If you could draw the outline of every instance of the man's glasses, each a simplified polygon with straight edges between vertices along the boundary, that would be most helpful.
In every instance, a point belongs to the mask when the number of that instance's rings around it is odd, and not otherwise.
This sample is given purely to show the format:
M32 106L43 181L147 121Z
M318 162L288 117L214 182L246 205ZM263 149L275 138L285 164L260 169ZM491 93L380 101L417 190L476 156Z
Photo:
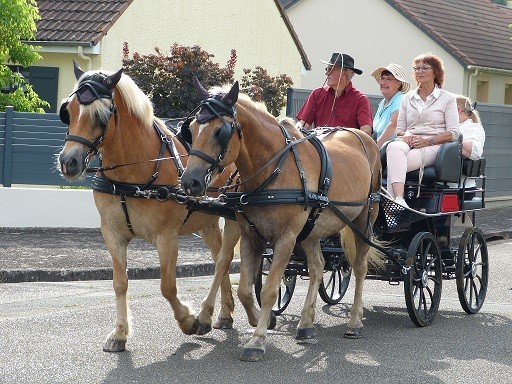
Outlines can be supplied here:
M331 72L335 71L337 69L341 69L341 67L337 66L328 66L330 67L326 67L325 70L325 71L330 73Z
M425 65L421 66L413 66L413 70L416 72L425 72L432 68L432 67L428 65Z

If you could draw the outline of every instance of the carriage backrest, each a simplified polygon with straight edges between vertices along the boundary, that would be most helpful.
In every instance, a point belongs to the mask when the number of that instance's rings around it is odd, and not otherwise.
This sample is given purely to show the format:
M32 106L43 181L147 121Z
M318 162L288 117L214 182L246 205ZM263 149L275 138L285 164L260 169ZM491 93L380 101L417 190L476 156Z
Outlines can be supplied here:
M462 135L460 135L458 140L446 143L442 145L438 152L434 165L428 166L424 168L423 181L427 183L440 182L459 182L462 172L463 167L461 151L462 147ZM384 178L387 174L387 165L386 150L387 144L385 144L380 151L381 160ZM407 174L407 180L414 180L417 182L419 179L419 172L418 170L412 171Z

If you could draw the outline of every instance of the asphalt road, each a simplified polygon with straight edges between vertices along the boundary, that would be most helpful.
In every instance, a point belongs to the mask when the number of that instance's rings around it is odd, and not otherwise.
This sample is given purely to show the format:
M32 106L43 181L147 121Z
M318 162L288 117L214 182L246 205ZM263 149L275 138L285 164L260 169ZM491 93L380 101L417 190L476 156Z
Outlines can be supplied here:
M127 344L127 352L116 354L102 352L103 341L113 325L115 308L113 289L110 281L41 282L0 284L0 383L308 383L346 382L355 384L382 383L495 383L510 383L512 378L512 282L510 275L512 240L489 242L490 276L486 302L478 314L466 315L458 302L455 281L444 281L440 310L433 324L424 328L416 328L408 317L403 294L403 286L392 286L382 281L366 281L364 297L365 307L365 338L356 340L342 338L353 293L353 280L341 304L329 308L319 299L317 306L318 338L313 342L299 345L294 338L307 283L299 280L290 305L279 319L276 329L270 332L265 360L255 363L240 362L238 357L244 344L249 340L252 330L238 301L233 330L215 330L203 337L183 335L174 320L169 305L160 295L158 279L132 280L129 288L134 334ZM197 309L207 290L211 277L180 278L178 282L181 296ZM234 274L231 281L236 285L238 276Z

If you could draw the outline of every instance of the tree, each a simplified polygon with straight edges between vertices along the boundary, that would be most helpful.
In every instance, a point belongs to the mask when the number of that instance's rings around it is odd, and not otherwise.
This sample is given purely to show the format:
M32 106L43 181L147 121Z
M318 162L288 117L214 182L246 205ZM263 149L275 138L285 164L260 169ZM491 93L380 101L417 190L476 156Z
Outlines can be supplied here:
M264 102L269 112L275 116L279 116L282 109L286 104L286 97L287 89L293 85L293 81L289 76L282 74L276 77L270 76L264 68L257 66L254 70L248 69L244 69L244 75L241 80L241 84L242 90L250 95L253 100Z
M205 87L209 87L232 82L236 57L236 51L232 50L230 58L225 68L221 68L218 64L211 61L212 55L197 46L189 47L173 44L171 48L171 53L167 56L162 53L159 48L155 48L156 54L142 55L136 52L129 59L129 50L128 45L125 41L123 49L123 69L151 99L157 116L165 118L178 118L187 116L201 101L194 87L193 78L197 77Z
M156 54L142 55L136 52L130 59L128 45L125 41L123 49L123 67L125 71L135 82L152 100L156 115L165 118L179 118L187 116L201 102L193 84L193 78L197 77L205 88L234 83L233 75L237 59L236 50L232 49L230 57L225 67L221 67L219 64L212 62L213 55L203 50L198 46L187 47L177 44L172 44L170 55L164 55L159 48L155 48ZM259 66L254 70L244 69L244 75L241 82L244 91L256 101L263 101L270 112L276 116L280 114L281 109L285 105L286 87L291 86L293 81L286 74L275 77L269 76L266 70Z
M49 104L45 101L41 100L33 90L30 84L26 84L22 76L17 72L13 72L5 63L9 62L27 67L36 62L41 58L32 46L23 42L35 38L36 30L36 22L40 18L35 0L0 0L0 64L0 108L2 112L7 105L12 105L17 111L44 112L42 107Z

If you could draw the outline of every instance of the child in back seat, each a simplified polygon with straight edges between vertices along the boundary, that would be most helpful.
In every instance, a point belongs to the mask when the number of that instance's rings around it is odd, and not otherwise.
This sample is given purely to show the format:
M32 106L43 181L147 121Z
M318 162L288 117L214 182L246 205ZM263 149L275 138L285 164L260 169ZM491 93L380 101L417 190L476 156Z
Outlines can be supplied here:
M485 141L485 131L481 123L480 117L476 109L476 102L472 103L469 97L457 94L456 99L460 125L459 130L463 137L462 148L462 155L466 158L473 160L477 160L481 158ZM464 186L464 181L466 190L476 189L476 179L467 179L465 182L465 176L462 176L461 181L461 186ZM458 187L457 183L448 183L450 187ZM470 195L466 194L466 199L469 199L474 193Z

